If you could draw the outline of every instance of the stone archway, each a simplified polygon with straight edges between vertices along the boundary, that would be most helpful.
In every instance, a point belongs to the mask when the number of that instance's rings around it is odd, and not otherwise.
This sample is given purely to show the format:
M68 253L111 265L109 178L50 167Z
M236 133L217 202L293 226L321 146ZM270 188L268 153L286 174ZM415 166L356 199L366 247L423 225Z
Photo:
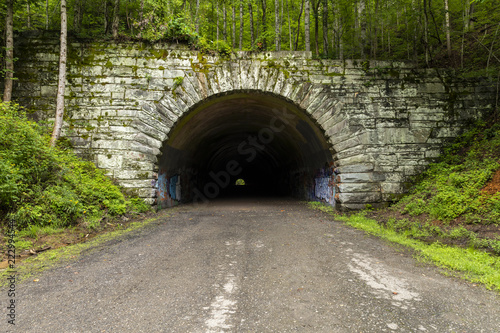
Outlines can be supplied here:
M170 206L180 201L205 201L231 191L231 186L237 178L242 177L246 179L247 186L253 190L253 194L267 195L272 194L287 194L306 199L322 199L333 205L335 192L333 159L335 155L323 131L305 111L286 98L257 90L243 90L211 96L192 107L184 116L180 118L170 132L169 137L163 144L158 161L159 170L158 183L158 203L160 207Z

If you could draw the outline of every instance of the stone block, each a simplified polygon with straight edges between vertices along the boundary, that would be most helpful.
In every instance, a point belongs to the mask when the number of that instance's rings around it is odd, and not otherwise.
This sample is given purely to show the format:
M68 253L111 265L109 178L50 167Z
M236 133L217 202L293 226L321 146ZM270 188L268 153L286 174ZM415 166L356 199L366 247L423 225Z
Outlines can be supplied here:
M377 192L381 190L381 187L379 183L363 183L359 182L361 183L341 183L337 185L337 188L338 192L342 193L347 192L351 193L358 192Z
M53 85L49 86L41 86L41 96L44 97L49 97L56 96L57 94L57 86Z
M124 187L125 188L152 188L152 180L154 179L120 179L118 177L120 185Z
M346 203L362 203L379 202L381 199L381 193L379 192L359 192L357 193L337 193L339 194L335 197L338 197L339 202L343 204Z
M105 154L99 154L97 155L96 156L96 163L97 167L105 169L117 169L122 167L123 157L124 156L119 155L109 154L103 155Z
M371 162L366 164L359 164L342 166L337 168L338 172L342 174L347 173L345 174L352 173L364 173L369 172L374 170L374 166Z

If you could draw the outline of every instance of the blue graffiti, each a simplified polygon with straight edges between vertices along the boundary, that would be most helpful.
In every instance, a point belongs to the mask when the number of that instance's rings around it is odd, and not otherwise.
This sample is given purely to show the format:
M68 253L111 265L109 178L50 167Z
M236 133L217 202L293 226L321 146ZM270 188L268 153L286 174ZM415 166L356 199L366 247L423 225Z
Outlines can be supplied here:
M314 191L314 197L331 205L335 205L335 170L331 167L319 169L317 173L316 172Z

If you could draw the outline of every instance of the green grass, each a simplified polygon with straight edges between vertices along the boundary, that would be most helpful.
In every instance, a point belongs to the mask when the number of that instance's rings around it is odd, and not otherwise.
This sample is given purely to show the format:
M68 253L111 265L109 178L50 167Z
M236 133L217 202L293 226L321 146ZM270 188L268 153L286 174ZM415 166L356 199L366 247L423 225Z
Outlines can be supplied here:
M367 218L364 211L362 212L348 216L335 214L332 207L316 202L312 202L308 205L314 209L318 209L332 215L337 220L339 220L352 227L362 230L371 235L414 249L420 259L433 262L438 266L452 271L456 273L461 277L472 282L483 283L488 289L493 289L500 292L500 258L470 247L466 249L444 245L438 242L428 244L412 238L412 235L408 232L399 232L389 227L386 227L380 224L375 220Z

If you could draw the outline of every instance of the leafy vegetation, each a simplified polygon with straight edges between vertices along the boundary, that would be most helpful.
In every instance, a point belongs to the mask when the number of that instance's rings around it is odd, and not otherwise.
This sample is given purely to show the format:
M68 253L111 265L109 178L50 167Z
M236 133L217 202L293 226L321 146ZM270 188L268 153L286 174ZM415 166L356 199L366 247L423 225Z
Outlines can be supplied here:
M420 180L414 187L413 191L392 208L410 216L415 216L427 214L430 218L448 222L459 217L464 218L467 223L498 223L500 219L500 192L492 194L481 190L500 167L500 126L497 122L487 129L484 124L480 124L474 129L461 136L456 142L446 149L444 154L439 162L431 165L428 170L420 176Z
M4 226L9 219L15 219L18 229L23 229L30 233L35 233L42 229L48 232L58 228L71 226L81 223L90 228L98 228L102 218L117 216L129 212L143 212L149 210L149 206L137 198L126 198L117 186L100 170L91 162L82 160L75 156L71 149L59 147L51 148L48 143L50 138L37 123L29 121L23 109L12 103L1 103L0 108L0 220Z
M131 0L123 1L76 0L68 2L68 29L75 35L87 38L100 38L113 35L123 38L141 38L153 41L163 40L178 43L187 43L198 49L223 52L236 49L261 51L274 50L312 50L316 57L340 59L351 58L409 60L428 66L453 67L476 71L496 77L500 63L500 2L496 0L360 0L356 1L346 0L245 0L237 1ZM59 0L30 0L26 1L14 1L14 30L60 30ZM6 7L0 5L0 20L5 23Z

